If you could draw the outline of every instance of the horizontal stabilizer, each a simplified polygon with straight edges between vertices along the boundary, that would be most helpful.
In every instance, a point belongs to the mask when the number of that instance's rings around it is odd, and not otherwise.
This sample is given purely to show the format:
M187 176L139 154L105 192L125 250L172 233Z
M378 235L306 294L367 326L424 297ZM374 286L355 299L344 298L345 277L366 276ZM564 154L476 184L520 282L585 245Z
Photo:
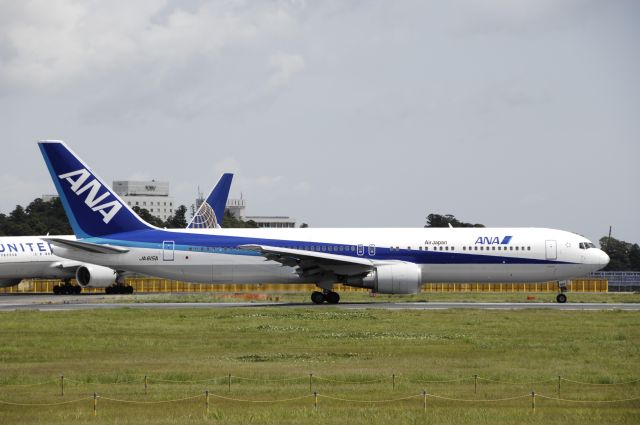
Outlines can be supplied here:
M75 240L47 237L44 240L60 247L69 248L92 253L111 254L120 254L128 252L130 251L126 248L109 245L97 244Z

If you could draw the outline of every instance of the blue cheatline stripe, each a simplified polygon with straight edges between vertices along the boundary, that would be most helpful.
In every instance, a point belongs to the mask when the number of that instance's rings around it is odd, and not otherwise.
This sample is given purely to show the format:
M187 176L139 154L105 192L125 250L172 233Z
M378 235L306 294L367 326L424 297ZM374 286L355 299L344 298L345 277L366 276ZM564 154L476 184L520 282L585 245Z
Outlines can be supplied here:
M157 249L162 250L162 241L174 241L176 251L252 256L260 256L257 252L236 248L240 245L248 244L265 245L284 248L289 247L332 246L342 247L345 251L320 251L324 253L352 257L368 258L372 260L396 260L412 262L418 264L493 264L497 265L508 264L576 264L570 262L503 256L477 254L457 252L424 251L416 250L392 250L388 248L376 246L376 255L371 256L365 251L364 255L358 256L355 251L350 251L351 245L323 243L308 241L267 239L232 236L193 234L151 229L150 230L136 231L96 238L88 238L83 240L93 243L110 244L135 248Z
M501 242L501 244L508 244L512 238L512 236L505 236Z

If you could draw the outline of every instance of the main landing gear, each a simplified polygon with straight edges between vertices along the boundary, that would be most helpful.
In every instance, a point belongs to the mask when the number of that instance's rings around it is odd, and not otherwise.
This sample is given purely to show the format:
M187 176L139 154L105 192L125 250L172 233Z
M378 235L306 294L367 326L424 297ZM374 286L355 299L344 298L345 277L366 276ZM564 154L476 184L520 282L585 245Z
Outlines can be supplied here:
M82 293L82 288L78 285L72 285L69 280L64 280L63 284L53 286L53 293L56 295L76 295Z
M316 304L321 304L325 302L325 301L329 304L336 304L340 302L340 297L338 293L331 291L326 290L322 292L316 291L312 292L311 297L312 302Z
M134 291L132 286L128 285L118 284L116 284L105 288L105 294L133 294Z

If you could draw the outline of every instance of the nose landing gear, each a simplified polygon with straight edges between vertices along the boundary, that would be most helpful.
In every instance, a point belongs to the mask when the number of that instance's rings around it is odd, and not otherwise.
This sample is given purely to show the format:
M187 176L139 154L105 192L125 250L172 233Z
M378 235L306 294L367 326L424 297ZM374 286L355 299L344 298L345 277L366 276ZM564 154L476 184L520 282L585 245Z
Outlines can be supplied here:
M560 292L556 297L556 301L559 303L566 303L567 299L567 297L564 293L568 290L567 287L567 282L565 281L560 281L559 280L558 285Z
M326 290L322 292L316 291L312 292L311 299L314 304L321 304L325 302L325 301L329 304L336 304L340 302L340 297L338 293L331 291Z

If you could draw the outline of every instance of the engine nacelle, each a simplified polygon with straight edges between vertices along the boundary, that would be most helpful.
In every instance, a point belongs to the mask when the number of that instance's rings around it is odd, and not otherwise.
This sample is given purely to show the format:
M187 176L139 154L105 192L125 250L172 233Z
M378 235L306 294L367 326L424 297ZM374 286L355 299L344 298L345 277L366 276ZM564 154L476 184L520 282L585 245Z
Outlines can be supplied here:
M414 294L418 292L422 281L422 274L420 266L413 263L399 263L379 266L367 276L363 278L348 278L345 283L352 286L358 286L372 289L374 292L386 294Z
M82 265L76 271L76 279L79 285L83 287L105 288L114 284L117 277L117 272L111 268L94 265Z
M9 278L7 279L0 279L0 288L9 287L17 285L21 282L22 278Z

